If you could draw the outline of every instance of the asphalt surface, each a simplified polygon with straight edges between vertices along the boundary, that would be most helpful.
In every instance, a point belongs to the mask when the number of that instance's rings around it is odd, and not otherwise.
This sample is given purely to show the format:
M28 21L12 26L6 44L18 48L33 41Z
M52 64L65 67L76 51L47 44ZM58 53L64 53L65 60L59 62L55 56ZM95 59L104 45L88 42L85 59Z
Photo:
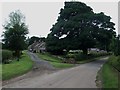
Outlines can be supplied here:
M50 70L55 69L49 62L41 59L34 53L28 51L28 53L27 51L28 55L32 58L30 59L34 61L34 65L33 69L39 69L44 70L45 69Z
M10 83L14 83L20 81L24 79L32 78L38 76L44 75L45 74L49 74L57 71L59 70L55 68L47 61L40 59L35 53L27 52L27 53L30 57L33 62L34 62L32 70L27 73L17 77L13 78L9 80L2 81L2 86L3 86Z
M82 64L76 67L71 68L58 71L50 74L46 74L39 76L37 76L30 78L23 79L9 84L2 86L5 88L97 88L95 82L97 73L101 66L106 62L107 58L107 57L96 61L84 64Z

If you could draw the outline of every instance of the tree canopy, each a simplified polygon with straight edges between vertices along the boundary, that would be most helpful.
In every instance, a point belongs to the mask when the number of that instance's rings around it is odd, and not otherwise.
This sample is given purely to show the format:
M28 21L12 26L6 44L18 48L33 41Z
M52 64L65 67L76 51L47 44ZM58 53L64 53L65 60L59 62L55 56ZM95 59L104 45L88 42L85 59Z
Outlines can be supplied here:
M79 49L83 50L83 53L86 54L87 54L87 49L90 48L97 47L101 49L107 50L108 52L109 48L109 45L113 35L114 37L116 33L112 30L115 30L114 26L115 24L109 20L111 20L111 17L106 15L102 12L98 13L94 13L92 8L88 6L84 3L80 2L65 2L65 4L64 8L61 9L57 21L50 30L51 31L47 38L47 50L50 52L55 52L59 53L63 51L65 48L68 52L68 50L72 50Z
M11 12L9 15L9 20L7 21L6 22L3 26L5 30L3 33L3 37L4 37L3 41L7 48L11 50L15 51L15 55L18 56L20 55L20 51L24 49L26 45L25 41L26 39L26 34L28 34L28 28L26 24L25 23L25 17L18 9L17 11Z
M36 40L38 43L39 39L40 41L44 41L45 43L45 39L47 38L43 37L32 36L32 37L28 39L29 44L27 45L30 45L34 43Z

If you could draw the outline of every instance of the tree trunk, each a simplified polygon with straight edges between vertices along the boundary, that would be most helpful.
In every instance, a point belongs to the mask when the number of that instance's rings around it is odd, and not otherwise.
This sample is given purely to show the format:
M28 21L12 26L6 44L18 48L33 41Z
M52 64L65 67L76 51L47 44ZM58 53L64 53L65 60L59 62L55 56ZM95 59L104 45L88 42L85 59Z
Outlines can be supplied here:
M20 52L21 51L17 50L16 49L15 54L17 58L17 61L19 61L20 56Z
M86 48L83 49L83 54L86 55L88 54L88 49Z

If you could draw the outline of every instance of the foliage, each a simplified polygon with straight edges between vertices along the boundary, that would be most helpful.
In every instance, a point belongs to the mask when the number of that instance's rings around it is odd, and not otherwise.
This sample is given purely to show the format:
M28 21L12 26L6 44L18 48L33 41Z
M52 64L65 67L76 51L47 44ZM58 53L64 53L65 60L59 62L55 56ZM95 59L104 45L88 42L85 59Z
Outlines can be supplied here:
M40 40L45 42L45 37L40 37L32 36L32 37L28 39L29 45L33 44L35 41L39 41Z
M25 23L25 18L23 14L18 10L14 12L11 12L9 15L9 19L3 26L6 31L4 31L2 36L4 37L3 42L4 42L6 47L11 50L15 51L17 57L19 57L20 53L20 50L24 50L24 49L26 45L25 41L26 37L26 34L28 34L28 29Z
M80 61L85 60L91 58L89 56L82 53L77 54L75 55L75 59L76 61Z
M10 59L14 58L13 57L12 51L8 50L2 50L2 63L7 64L5 63L9 63Z
M66 58L73 58L77 61L81 61L90 59L103 56L110 55L110 53L104 52L90 52L90 54L86 55L81 52L73 54L68 54L67 53Z
M7 80L12 78L23 74L27 72L32 69L33 63L30 58L26 53L25 51L21 57L20 61L18 62L15 60L11 60L14 61L9 64L2 64L2 78L3 80Z
M55 54L61 54L65 48L67 51L72 50L83 50L83 53L86 54L87 54L87 49L90 48L94 47L98 47L100 48L108 51L110 49L108 48L111 41L112 36L116 34L115 33L113 30L115 29L114 26L115 24L112 22L110 22L111 18L111 17L104 14L103 12L99 13L94 13L92 8L83 3L79 2L65 2L65 4L64 9L61 9L59 15L60 13L60 15L57 20L57 23L54 24L50 31L52 32L49 34L48 35L46 44L47 46L47 50Z
M117 36L119 37L113 37L111 41L110 48L114 54L115 55L117 56L120 55L120 35Z
M75 58L75 54L68 53L65 57L66 58Z

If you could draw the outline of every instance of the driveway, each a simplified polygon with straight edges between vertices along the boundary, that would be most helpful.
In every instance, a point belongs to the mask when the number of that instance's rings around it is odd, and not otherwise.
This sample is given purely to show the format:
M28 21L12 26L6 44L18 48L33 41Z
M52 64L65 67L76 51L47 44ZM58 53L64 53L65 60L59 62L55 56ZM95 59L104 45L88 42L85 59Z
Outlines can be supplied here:
M79 66L67 69L61 70L58 71L50 74L46 74L39 76L37 76L30 78L23 79L6 85L2 87L13 88L97 88L95 82L97 73L100 68L105 62L107 59L107 57L96 61L84 64L79 65Z

